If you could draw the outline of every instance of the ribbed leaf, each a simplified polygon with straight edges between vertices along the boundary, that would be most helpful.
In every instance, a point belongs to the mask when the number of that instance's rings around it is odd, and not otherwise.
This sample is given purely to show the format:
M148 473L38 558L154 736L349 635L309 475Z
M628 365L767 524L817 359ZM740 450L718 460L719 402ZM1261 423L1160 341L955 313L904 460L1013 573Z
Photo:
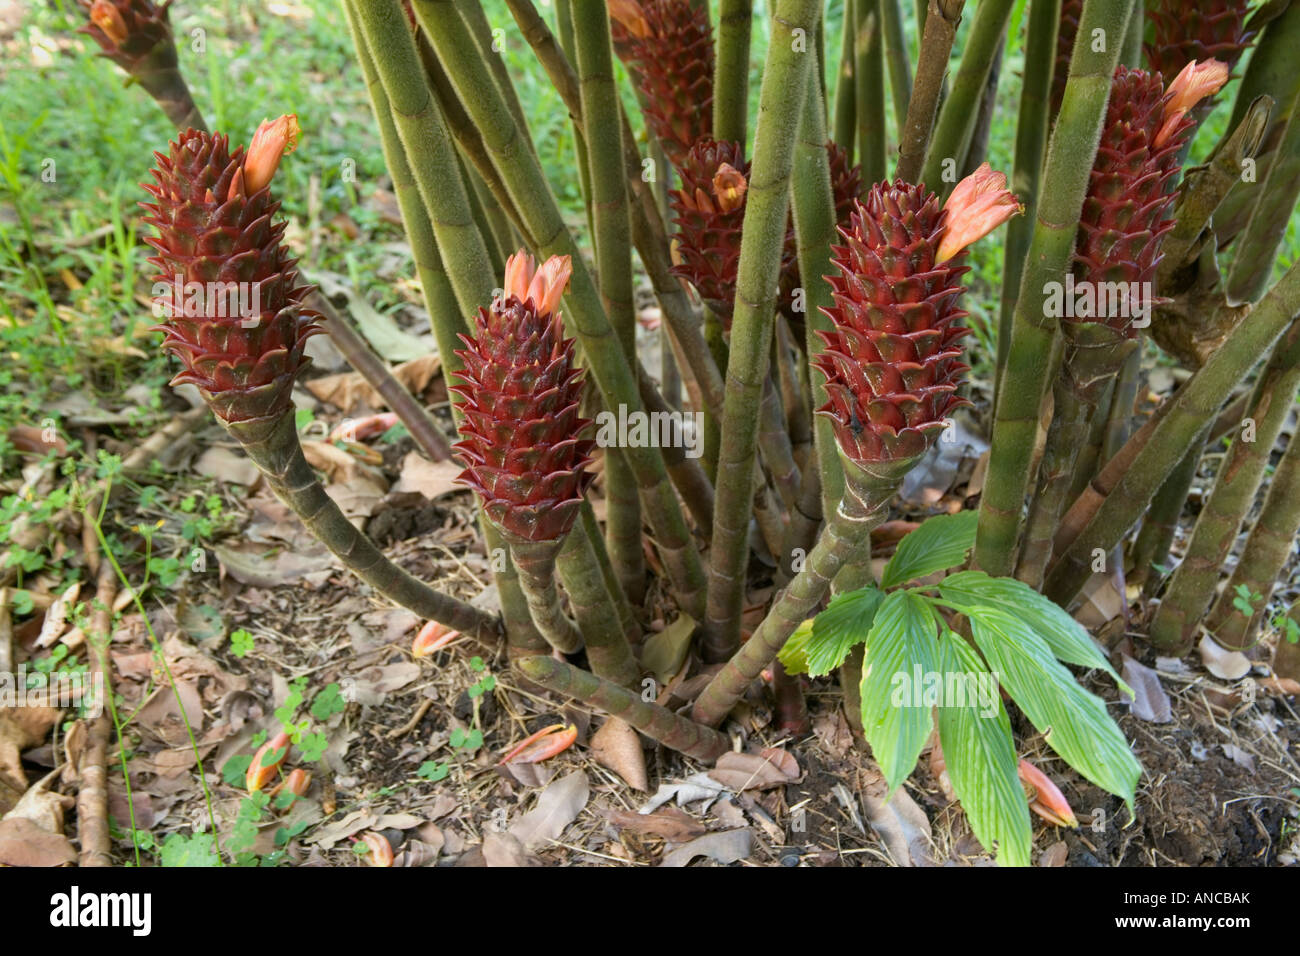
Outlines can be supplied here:
M964 571L949 576L940 583L939 590L943 600L962 610L980 605L993 606L1012 614L1038 633L1058 659L1087 668L1105 670L1114 680L1119 688L1132 698L1134 692L1120 677L1083 627L1056 604L1019 580L1007 577L994 578L981 571Z
M806 674L808 670L807 645L811 641L813 632L813 619L808 619L803 621L795 631L787 640L779 652L778 657L788 674Z
M854 646L867 640L880 603L884 596L882 592L872 586L858 590L837 595L825 609L813 619L809 633L796 645L795 640L799 632L788 641L779 656L790 673L805 673L814 677L829 674L841 665ZM801 660L803 665L802 670L791 670L791 663L798 665Z
M974 544L978 519L978 510L969 510L950 515L937 515L926 520L916 529L902 538L895 553L883 570L881 588L889 588L961 564Z
M891 791L903 781L914 767L932 729L931 705L927 705L922 697L925 675L936 670L936 622L929 604L922 598L905 591L897 591L886 596L880 604L867 640L860 691L863 731Z
M971 621L973 635L989 666L1036 727L1045 734L1046 742L1075 769L1100 787L1120 796L1131 806L1141 769L1125 738L1108 713L1102 700L1081 687L1067 669L1054 658L1051 648L1020 618L989 605L966 609Z
M1018 775L1018 764L1009 719L998 695L996 716L987 716L979 699L958 702L946 699L938 710L938 729L949 778L978 840L990 852L996 844L999 865L1029 866L1032 843L1032 831L1028 805ZM976 651L949 630L940 639L941 672L978 675L980 681L990 678Z

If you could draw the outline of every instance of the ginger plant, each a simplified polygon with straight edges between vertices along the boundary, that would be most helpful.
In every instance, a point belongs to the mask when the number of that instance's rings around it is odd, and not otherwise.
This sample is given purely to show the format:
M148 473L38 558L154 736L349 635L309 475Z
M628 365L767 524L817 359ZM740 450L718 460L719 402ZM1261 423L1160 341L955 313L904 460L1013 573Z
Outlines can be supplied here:
M909 72L897 0L852 5L844 42L826 41L821 0L776 0L754 118L746 113L752 22L735 3L714 30L705 5L682 0L558 0L554 28L529 0L507 0L515 24L572 118L587 230L570 228L530 139L530 120L476 0L345 0L345 10L451 391L466 482L479 498L485 547L514 556L498 619L403 573L340 515L300 455L289 393L305 366L301 343L320 327L276 224L270 185L293 123L268 123L246 153L201 130L184 130L159 162L150 210L161 272L248 283L262 296L257 313L233 317L174 308L164 323L165 345L280 495L350 568L386 596L449 630L508 645L519 677L622 718L655 741L701 761L727 751L726 720L770 665L782 714L799 714L800 676L840 673L847 704L892 790L905 779L936 726L945 772L980 841L1008 864L1029 861L1029 817L1008 709L1017 707L1078 773L1132 805L1141 771L1101 700L1083 690L1065 665L1115 672L1067 610L1096 574L1110 579L1152 559L1187 497L1185 479L1230 392L1269 354L1253 396L1270 444L1280 428L1266 401L1294 399L1300 272L1264 288L1278 254L1277 224L1296 204L1294 87L1279 63L1300 32L1296 10L1221 2L1188 19L1149 3L1154 39L1144 55L1142 6L1126 0L1031 4L1012 188L984 162L978 113L1005 78L995 64L1015 4L929 1L914 76ZM968 399L963 290L974 281L966 248L1008 220L988 472L977 509L922 522L874 581L870 531L891 513L901 480L928 455ZM1186 571L1169 584L1151 633L1196 634L1207 620L1240 646L1266 613L1214 595L1227 524L1234 535L1267 469L1255 448L1215 494L1230 518L1204 516ZM641 624L651 609L700 624L682 675L701 675L687 715L639 694ZM1262 599L1285 556L1267 529L1295 537L1293 441L1233 581ZM684 404L646 375L633 334L632 247L655 293L687 396ZM598 442L579 407L627 421L691 410L702 415L704 462L626 434ZM1190 378L1141 423L1133 407L1143 374L1132 313L1151 313L1153 341L1190 369ZM1187 150L1236 62L1247 62L1231 128L1204 166L1183 170ZM952 696L895 701L895 679L915 674L1007 687L983 712ZM627 65L648 137L669 164L655 164L618 96L616 59ZM741 627L749 587L770 578L779 586L747 641ZM1049 305L1067 286L1091 290L1093 310L1064 316ZM883 76L891 76L900 151L893 177L884 104ZM601 458L607 529L596 520L590 458ZM962 15L972 17L957 71L944 75ZM1269 174L1248 182L1235 170L1258 154ZM881 7L885 42L858 28ZM1098 299L1108 282L1132 294Z

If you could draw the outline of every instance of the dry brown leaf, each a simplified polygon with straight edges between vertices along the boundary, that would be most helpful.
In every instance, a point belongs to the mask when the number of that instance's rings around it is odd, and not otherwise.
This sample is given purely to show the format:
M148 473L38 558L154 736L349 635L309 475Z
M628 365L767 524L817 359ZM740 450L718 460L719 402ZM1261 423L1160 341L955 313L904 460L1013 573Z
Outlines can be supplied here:
M590 755L601 765L615 772L633 789L646 792L649 785L644 754L638 734L624 721L617 718L609 718L592 736L589 746Z
M707 832L707 827L686 812L675 807L662 807L653 813L643 814L632 811L612 810L608 812L608 819L615 826L621 829L629 829L639 833L659 836L671 843L683 843Z
M1207 634L1201 641L1198 648L1203 664L1210 673L1223 680L1238 680L1248 674L1252 665L1249 659L1239 651L1229 651L1218 644Z
M533 849L559 837L566 827L576 819L586 805L590 794L589 780L584 772L578 771L557 779L547 786L538 797L535 807L508 829L527 849Z
M707 856L721 864L729 864L748 857L752 848L753 832L749 827L704 835L665 855L660 864L661 867L683 867L699 856Z
M316 398L333 405L345 413L353 411L363 405L373 409L386 408L387 404L382 397L359 373L350 372L318 378L304 384ZM436 354L428 354L403 363L393 368L391 373L414 395L418 397L426 390L440 368L440 357Z
M197 474L215 478L222 481L250 487L257 483L260 473L256 465L244 455L222 446L211 446L204 451L195 462L193 467Z
M520 840L509 832L488 831L484 835L481 851L487 867L526 867L534 865Z
M432 462L413 450L404 458L399 479L392 489L394 493L418 493L430 501L451 492L462 490L462 487L454 482L464 469L452 461Z
M1149 722L1166 723L1173 721L1169 697L1162 687L1156 671L1141 664L1128 655L1123 655L1122 677L1134 690L1135 696L1130 705L1131 711L1135 717Z
M1043 851L1039 860L1039 867L1064 867L1068 856L1068 845L1063 841L1057 841Z
M7 817L0 821L0 864L18 867L54 867L76 862L77 854L66 836L45 830L25 817Z
M797 762L793 756L780 748L769 748L758 754L737 753L731 752L722 755L717 761L715 768L707 772L709 776L731 790L738 792L749 789L766 789L788 783L797 779L800 773Z
M930 855L931 827L925 814L902 787L897 788L887 802L883 786L863 788L862 800L869 823L881 839L897 866L930 866L934 863Z

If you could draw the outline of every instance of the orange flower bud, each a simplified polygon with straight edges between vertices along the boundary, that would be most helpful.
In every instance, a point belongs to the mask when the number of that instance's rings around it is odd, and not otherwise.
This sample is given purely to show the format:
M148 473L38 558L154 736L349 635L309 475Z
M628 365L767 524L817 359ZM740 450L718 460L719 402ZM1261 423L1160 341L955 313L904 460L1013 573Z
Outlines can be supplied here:
M986 162L957 185L943 207L947 213L946 227L936 254L937 263L945 261L986 235L1013 216L1024 211L1016 196L1007 189L1005 173L991 171L990 165Z
M120 45L128 38L128 30L120 12L113 3L108 0L95 0L90 9L90 20L115 44Z
M460 636L458 631L451 630L445 626L436 622L430 621L421 628L413 642L411 652L413 657L418 659L427 656L444 647Z
M1227 65L1215 59L1199 62L1192 60L1183 68L1169 85L1163 111L1164 120L1154 139L1154 147L1160 147L1173 135L1185 114L1204 98L1217 92L1228 80L1229 70Z
M290 742L289 734L282 732L274 738L261 746L255 754L246 772L246 789L251 793L261 790L275 775L287 756ZM275 756L268 760L268 754Z
M570 256L554 256L547 260L540 268L536 268L531 256L521 250L508 259L505 270L505 291L507 295L512 295L522 303L531 303L540 318L554 313L568 284L572 271L572 265Z
M283 156L293 151L297 146L301 132L296 114L285 114L274 120L264 120L255 133L249 145L242 168L242 178L245 194L250 195L259 191L269 184ZM238 176L231 184L227 199L234 198L240 180Z
M723 212L730 212L741 207L744 203L748 185L745 175L728 163L723 162L719 167L713 178L713 188L719 206Z
M537 763L561 752L576 742L577 732L576 725L554 724L536 732L528 737L504 756L498 764L502 765L512 763Z
M608 7L611 18L621 24L628 33L637 38L643 39L649 37L651 32L650 27L640 6L635 0L609 0Z
M1028 795L1030 809L1052 825L1077 828L1079 824L1067 800L1053 782L1041 771L1025 759L1020 759L1018 767L1018 774L1022 782L1029 790Z
M367 846L369 852L364 858L368 865L380 867L392 867L394 860L393 848L385 836L373 831L368 831L360 836L360 840Z
M295 768L278 784L270 792L270 797L275 798L282 791L287 791L297 797L303 797L309 788L312 777L311 772L301 768Z

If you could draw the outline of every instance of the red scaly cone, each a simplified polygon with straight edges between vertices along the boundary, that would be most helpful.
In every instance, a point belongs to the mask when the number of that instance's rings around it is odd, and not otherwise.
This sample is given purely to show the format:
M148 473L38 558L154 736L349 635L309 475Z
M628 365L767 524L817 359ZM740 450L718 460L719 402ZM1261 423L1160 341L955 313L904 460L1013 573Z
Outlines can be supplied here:
M184 367L171 384L193 383L217 416L226 424L276 418L290 407L292 382L311 360L303 354L307 337L322 330L313 321L320 316L300 305L310 287L299 284L295 261L281 242L285 223L272 223L279 206L268 187L281 156L295 144L298 133L296 117L286 116L261 124L247 154L239 146L231 153L227 137L189 130L172 143L168 156L157 152L156 183L144 185L156 201L142 204L150 213L144 221L158 228L158 236L145 239L158 253L148 260L159 270L155 286L155 312L163 319L164 349L178 356Z
M968 401L956 394L966 370L959 341L969 331L959 323L967 314L958 307L966 247L1022 209L1005 186L1005 176L991 171L987 163L956 186L943 210L932 192L901 180L874 185L863 202L856 203L848 228L840 228L846 244L832 247L832 262L840 274L826 277L833 290L834 306L823 310L833 323L833 330L820 333L827 348L812 362L826 378L828 402L817 411L831 420L842 455L858 465L909 464L923 453L943 428L947 414Z
M1250 11L1250 0L1199 0L1195 3L1187 3L1182 0L1148 0L1145 9L1146 20L1153 26L1153 42L1144 44L1146 59L1152 69L1160 73L1166 83L1171 82L1190 62L1216 59L1231 70L1254 39L1256 31L1247 28L1247 18Z
M1166 91L1159 75L1121 66L1116 69L1101 138L1084 202L1074 261L1075 280L1097 289L1100 283L1143 283L1136 288L1150 290L1161 256L1162 240L1174 223L1168 216L1175 199L1172 187L1181 170L1178 157L1195 125L1190 111L1203 98L1216 92L1227 80L1228 66L1216 61L1188 64ZM1151 301L1127 302L1129 308L1095 318L1127 337L1136 336L1132 316L1146 313ZM1093 316L1065 316L1067 321L1093 321Z
M703 138L694 145L680 169L682 187L670 193L670 204L675 214L673 222L677 227L674 274L688 280L729 331L734 305L745 203L750 165L743 157L739 144ZM834 142L827 143L837 223L846 226L855 201L860 197L862 189L860 167L849 165L846 152ZM794 223L788 222L780 269L781 275L777 307L790 318L800 318L792 309L794 291L800 284Z
M179 129L202 128L202 120L180 72L177 52L169 19L170 0L159 4L151 0L78 0L88 17L88 23L78 30L95 40L104 55L144 87L166 112Z
M558 304L571 272L569 256L553 257L536 270L532 258L520 251L507 261L503 298L477 313L474 338L460 336L467 347L455 353L464 361L463 383L450 389L461 396L461 441L455 446L467 467L458 479L481 495L486 516L509 537L535 542L560 540L573 528L585 491L594 476L585 470L596 442L580 435L591 422L579 416L583 385L582 372L574 367L574 341L564 338Z
M641 92L646 123L675 167L681 168L694 143L710 135L712 122L714 51L707 5L686 0L609 0L613 46Z

